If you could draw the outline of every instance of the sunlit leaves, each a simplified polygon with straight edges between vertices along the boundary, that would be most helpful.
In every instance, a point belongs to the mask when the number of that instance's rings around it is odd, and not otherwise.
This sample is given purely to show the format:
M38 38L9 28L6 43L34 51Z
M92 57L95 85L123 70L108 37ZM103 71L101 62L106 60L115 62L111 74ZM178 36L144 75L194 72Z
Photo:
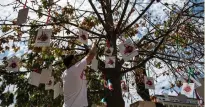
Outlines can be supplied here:
M39 18L41 18L43 16L42 12L43 10L41 6L39 6L37 12Z
M62 9L62 15L68 14L71 15L74 13L74 8L70 5L65 7Z
M20 47L16 47L14 44L12 47L15 53L16 52L20 49Z
M53 48L54 52L54 56L58 57L62 55L62 50L58 48Z
M51 0L41 0L42 3L42 7L46 9L48 9L50 5L49 6L49 1Z
M159 69L164 68L161 66L161 62L154 62L155 67Z
M54 34L54 35L60 32L61 31L61 27L55 26L53 26L53 30L52 34Z
M35 47L34 46L33 51L38 53L41 52L42 48L40 47Z
M11 27L6 25L3 25L1 29L3 31L1 32L5 32L4 33L9 31L10 29L11 31Z
M155 37L159 37L160 36L160 32L159 31L155 31L155 33L154 31Z
M90 17L85 17L81 24L81 26L87 29L90 29L96 25L100 24L99 23L99 21L96 17L92 16L88 16Z
M164 45L160 45L159 50L163 51L164 49L165 51L166 46Z
M129 35L131 36L129 37L134 36L138 33L138 31L137 27L133 27L128 30L128 35Z
M179 81L175 81L176 86L180 88L183 84L182 85L182 81L178 80Z
M170 88L174 88L175 86L175 85L171 83L170 86Z

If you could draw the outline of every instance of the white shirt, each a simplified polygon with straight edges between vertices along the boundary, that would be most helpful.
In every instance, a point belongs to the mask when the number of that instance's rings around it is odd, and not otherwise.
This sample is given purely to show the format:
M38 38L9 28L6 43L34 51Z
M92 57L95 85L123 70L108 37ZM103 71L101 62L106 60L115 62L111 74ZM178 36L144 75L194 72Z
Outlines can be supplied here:
M86 87L87 82L84 74L82 79L81 76L83 72L87 65L87 63L86 58L83 58L83 59L74 65L72 66L68 69L66 69L62 75L63 85L64 98L64 102L63 107L81 107L88 106L87 95L87 85Z

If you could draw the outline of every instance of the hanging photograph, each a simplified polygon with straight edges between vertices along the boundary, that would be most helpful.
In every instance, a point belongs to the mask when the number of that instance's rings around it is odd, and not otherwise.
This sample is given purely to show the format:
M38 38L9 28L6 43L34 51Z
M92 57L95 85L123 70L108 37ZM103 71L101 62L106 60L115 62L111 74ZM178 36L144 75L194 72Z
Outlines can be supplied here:
M35 42L35 47L46 47L50 46L50 41L52 33L52 30L50 29L39 29L38 32Z
M28 80L29 85L30 84L38 87L40 83L40 74L35 72L31 72L29 77Z
M84 44L87 44L88 40L88 32L85 31L79 28L79 30L78 41L79 41Z
M183 94L187 96L188 97L192 95L194 91L194 83L183 83L182 89L181 90L181 94Z
M54 85L54 77L49 77L49 81L45 84L45 90L48 90L53 89Z
M105 68L115 68L115 60L116 60L114 56L110 56L112 57L105 57Z
M40 82L40 83L44 83L44 84L48 83L50 76L51 78L52 71L49 70L51 69L42 69L41 73Z
M121 83L121 90L124 92L128 92L128 86L124 81L122 82Z
M154 78L150 77L148 77L144 76L145 88L146 89L155 89Z
M20 10L19 9L17 21L17 25L22 25L20 24L26 23L28 15L29 9L30 8L25 8Z
M54 92L54 98L53 96L54 99L57 98L60 94L61 93L60 82L57 82L54 86L53 88Z
M20 59L14 56L15 57L12 57L8 60L7 71L19 71L19 69Z
M104 54L108 56L112 56L113 50L115 50L111 47L105 47L105 49Z
M132 43L131 39L127 39L124 43L123 41L119 46L119 49L123 59L125 60L123 61L128 61L129 60L135 56L138 55L138 51L134 46L133 41Z

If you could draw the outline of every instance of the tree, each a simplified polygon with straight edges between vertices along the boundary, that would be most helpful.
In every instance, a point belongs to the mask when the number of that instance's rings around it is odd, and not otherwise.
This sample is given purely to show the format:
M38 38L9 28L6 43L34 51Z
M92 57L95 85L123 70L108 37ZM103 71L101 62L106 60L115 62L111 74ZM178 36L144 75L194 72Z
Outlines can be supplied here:
M88 46L82 45L77 41L78 35L77 28L80 28L90 33L89 40L98 40L98 53L97 58L99 62L98 71L94 71L88 67L86 70L86 74L88 77L89 83L89 101L90 105L98 103L103 96L106 96L108 107L124 107L124 102L122 94L121 85L122 77L128 73L132 72L135 76L135 83L137 86L137 92L145 101L150 101L149 89L145 89L143 79L146 75L146 65L153 60L157 58L158 60L154 63L155 67L161 68L161 60L171 69L167 72L177 78L179 74L176 70L177 69L185 70L182 72L189 73L185 68L191 64L196 66L195 71L203 74L199 66L203 64L203 32L202 28L199 27L204 24L199 21L204 19L201 17L194 17L195 14L190 13L189 9L193 7L189 5L190 1L186 1L182 8L175 4L169 4L156 0L150 0L147 5L141 4L139 0L128 0L124 1L118 0L100 0L94 1L90 0L86 1L82 1L78 7L69 2L64 6L59 5L60 0L53 2L49 2L46 0L34 1L30 4L25 5L24 1L18 0L8 4L9 6L13 4L14 10L22 8L23 5L30 9L33 17L29 17L27 23L19 26L16 25L16 20L2 20L2 25L1 29L4 34L1 38L1 52L3 53L12 48L16 53L20 48L16 43L25 43L31 51L21 56L21 66L25 68L25 71L12 72L6 70L7 62L8 58L4 57L3 60L3 65L0 72L2 76L1 94L2 106L7 106L14 102L12 101L14 96L11 92L3 93L7 85L16 85L17 89L15 93L16 97L16 106L52 106L54 107L63 105L63 96L56 98L58 99L53 99L53 91L44 91L44 85L40 85L39 87L28 85L28 80L25 76L32 71L37 69L39 72L43 69L48 68L51 63L52 65L55 82L60 81L60 76L65 68L62 63L61 56L65 54L79 54L78 57L80 59L85 56ZM126 62L119 56L117 41L122 41L125 38L132 38L133 42L140 53L135 58ZM34 47L35 40L38 29L44 27L53 29L50 47L42 48ZM105 64L102 58L104 49L108 42L114 49L113 55L117 59L115 68L105 68ZM156 2L166 7L169 10L164 10L167 15L168 19L163 22L152 16L148 11ZM101 74L105 75L105 80L110 80L113 86L113 91L103 87L102 79L97 79ZM139 31L141 27L147 28L147 33L137 41L133 39ZM8 44L11 40L13 43L12 47L8 46L3 47L4 44ZM45 24L44 18L45 20L48 16L49 22ZM85 8L81 6L88 6L90 9ZM80 50L81 52L76 52L76 50ZM150 17L154 18L150 21ZM128 81L130 78L126 78Z

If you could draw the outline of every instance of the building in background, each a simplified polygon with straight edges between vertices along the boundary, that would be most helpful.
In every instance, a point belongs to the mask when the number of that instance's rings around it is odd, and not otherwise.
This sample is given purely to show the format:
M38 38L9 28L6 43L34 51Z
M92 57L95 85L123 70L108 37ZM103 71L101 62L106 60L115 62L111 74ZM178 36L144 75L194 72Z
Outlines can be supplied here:
M177 99L176 96L168 96L168 98L164 98L166 97L163 95L155 95L157 102L159 102L163 104L164 105L166 106L164 107L200 107L198 104L198 100L193 98L188 98L186 102L184 102L184 103Z
M202 107L198 105L198 100L193 98L189 98L185 101L187 102L182 102L175 97L177 96L170 96L166 97L163 95L156 95L150 99L153 101L138 101L130 105L130 107Z

